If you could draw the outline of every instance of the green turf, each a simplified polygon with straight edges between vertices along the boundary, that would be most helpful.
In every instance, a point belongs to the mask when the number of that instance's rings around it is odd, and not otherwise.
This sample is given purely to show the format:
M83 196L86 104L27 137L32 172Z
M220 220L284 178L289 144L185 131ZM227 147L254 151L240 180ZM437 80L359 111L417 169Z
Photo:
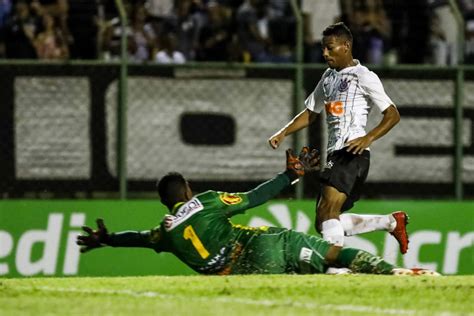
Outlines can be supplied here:
M268 276L257 275L253 276L208 277L204 276L83 278L42 278L0 279L0 315L174 315L351 315L474 315L474 276L424 277L408 277L353 275L332 276L328 275L272 275Z

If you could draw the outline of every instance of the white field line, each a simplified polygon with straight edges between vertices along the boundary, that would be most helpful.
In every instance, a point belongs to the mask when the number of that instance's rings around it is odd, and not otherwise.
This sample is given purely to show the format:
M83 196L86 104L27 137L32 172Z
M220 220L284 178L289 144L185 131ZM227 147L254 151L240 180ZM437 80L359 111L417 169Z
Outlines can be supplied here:
M135 297L155 298L166 299L181 299L208 302L234 303L250 305L265 306L289 306L313 310L318 309L324 309L334 311L341 311L367 313L375 313L381 315L416 315L424 312L420 310L400 309L391 309L360 305L326 304L296 302L288 300L255 299L234 297L214 297L210 298L194 297L179 295L165 294L153 291L112 290L102 289L72 288L67 288L43 286L34 286L30 287L14 287L13 289L19 290L53 292L90 294L121 295ZM432 316L436 315L441 316L474 316L474 313L463 314L446 311L431 312L425 311Z

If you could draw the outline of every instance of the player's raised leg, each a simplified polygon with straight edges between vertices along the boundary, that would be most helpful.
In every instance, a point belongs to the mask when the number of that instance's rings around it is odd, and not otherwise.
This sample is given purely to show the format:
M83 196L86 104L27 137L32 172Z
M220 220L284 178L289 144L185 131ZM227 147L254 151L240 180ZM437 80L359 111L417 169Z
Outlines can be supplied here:
M409 240L406 228L406 226L408 223L409 216L404 212L402 211L398 211L391 214L391 216L395 219L396 223L396 224L394 229L390 231L390 234L395 237L399 244L401 253L404 254L407 252L408 248Z
M408 216L403 210L386 215L362 215L350 213L344 213L339 216L342 225L346 236L351 236L374 231L386 231L391 233L395 237L399 244L401 253L403 254L407 253L409 241L406 226L408 223Z

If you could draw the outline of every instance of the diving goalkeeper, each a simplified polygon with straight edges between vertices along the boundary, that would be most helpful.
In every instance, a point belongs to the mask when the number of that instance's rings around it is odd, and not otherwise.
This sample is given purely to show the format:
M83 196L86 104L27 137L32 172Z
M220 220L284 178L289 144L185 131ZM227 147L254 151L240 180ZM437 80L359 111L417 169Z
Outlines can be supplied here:
M83 227L86 234L77 236L77 243L83 252L106 246L117 247L139 247L150 248L157 252L171 252L191 268L200 274L215 275L246 274L325 273L328 267L346 267L356 273L389 274L398 274L413 275L418 274L437 275L435 271L398 268L378 257L359 249L338 247L316 236L276 227L250 227L232 224L229 218L268 201L289 185L296 183L305 173L319 168L319 155L305 146L297 158L290 149L286 151L286 170L250 191L243 193L230 193L209 191L194 196L188 183L180 173L169 173L158 182L158 190L162 203L169 209L170 214L165 216L159 226L150 230L109 233L102 219L97 220L98 230L93 230L89 227Z

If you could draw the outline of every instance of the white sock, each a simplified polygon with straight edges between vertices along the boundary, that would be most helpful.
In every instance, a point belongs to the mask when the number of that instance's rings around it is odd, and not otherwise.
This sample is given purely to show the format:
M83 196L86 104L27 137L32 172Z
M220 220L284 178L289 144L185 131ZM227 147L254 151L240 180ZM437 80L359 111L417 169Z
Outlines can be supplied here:
M342 247L344 243L344 229L341 223L338 219L331 219L323 222L322 223L322 229L321 234L322 232L323 239L336 246L338 246Z
M344 213L339 216L342 225L346 236L350 236L374 231L378 230L391 231L395 228L396 224L395 220L391 214L387 215L361 215L350 213Z

